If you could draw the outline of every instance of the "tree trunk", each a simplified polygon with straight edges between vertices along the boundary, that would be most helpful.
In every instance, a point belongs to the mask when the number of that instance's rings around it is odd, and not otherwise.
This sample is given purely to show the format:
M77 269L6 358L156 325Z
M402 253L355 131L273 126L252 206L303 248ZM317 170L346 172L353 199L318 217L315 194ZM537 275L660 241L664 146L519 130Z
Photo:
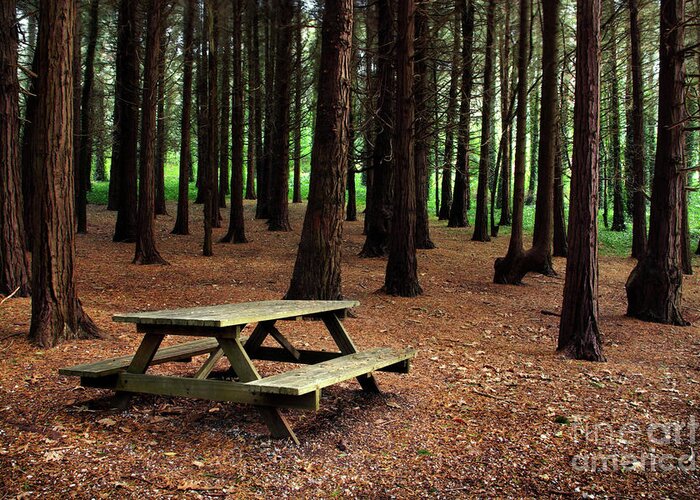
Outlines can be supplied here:
M294 46L295 46L294 53L295 60L294 69L294 135L293 139L294 143L293 176L293 203L302 203L301 186L301 146L303 122L302 111L302 97L303 93L302 82L303 71L302 58L303 47L302 42L302 6L298 4L295 9Z
M477 192L477 200L474 230L471 241L489 242L490 238L488 218L488 197L489 171L491 167L491 153L492 146L494 86L494 51L495 15L496 0L489 0L487 8L487 16L484 77L482 96L482 120L481 143Z
M273 133L271 143L272 157L270 163L270 189L268 231L291 231L288 212L289 172L290 97L290 67L293 24L294 4L293 0L275 0L278 12L277 17L278 22L275 58L275 109Z
M16 16L16 0L0 2L0 232L0 294L8 296L17 290L15 296L26 297L30 294L29 260L27 254L23 215L23 196L21 182L19 147L20 116L19 103L19 95L20 87L17 74L18 54L18 32Z
M617 48L617 38L614 19L610 24L610 38L611 76L610 80L611 88L610 102L611 108L611 128L610 132L612 141L613 189L613 217L611 231L625 231L625 214L623 184L624 182L622 168L622 152L620 136L621 129L620 120L620 108L619 75L617 59L618 55Z
M182 112L181 119L180 143L179 179L177 212L175 226L171 234L184 235L189 235L189 188L191 149L191 113L193 66L194 20L197 0L186 0L185 6L183 31L184 35Z
M82 37L81 35L82 25L80 13L80 6L76 2L76 15L74 19L75 24L73 42L74 43L73 52L74 61L72 66L74 87L73 92L73 147L72 151L73 157L73 180L75 184L74 189L74 211L76 218L76 229L78 233L87 233L86 207L86 199L87 191L84 187L86 183L80 167L80 156L82 139L81 128L81 41Z
M204 182L208 166L208 160L207 113L208 98L207 77L207 36L205 32L207 23L206 17L204 13L204 0L198 4L197 26L197 47L198 45L196 84L197 102L197 168L196 181L197 193L194 204L204 204L206 188Z
M156 144L155 175L155 215L168 215L167 212L165 196L165 182L164 175L167 152L166 135L167 137L166 126L165 106L166 92L166 60L167 40L166 29L167 17L165 13L163 15L163 27L159 42L158 78L157 107Z
M353 99L353 95L351 90L349 100L349 127L347 173L347 196L345 218L346 221L357 221L357 216L356 193L354 155L353 155L355 144L355 129ZM355 81L357 77L357 73L355 63L356 53L353 49L351 57L351 80ZM356 25L353 21L353 30Z
M501 133L504 140L499 150L501 159L500 166L500 188L497 192L500 198L499 203L501 211L498 226L509 226L511 222L510 191L511 155L512 133L512 119L510 105L511 96L510 81L511 60L510 51L511 40L510 33L511 29L510 18L510 0L507 0L504 5L505 15L505 23L502 32L502 41L500 55L501 117Z
M453 158L455 117L457 113L457 94L459 82L460 56L460 48L461 44L460 33L461 20L460 9L455 9L455 18L453 30L452 64L450 76L450 81L449 94L446 111L445 138L443 165L442 171L441 194L438 216L439 220L448 220L452 203L452 162Z
M146 49L144 63L144 78L142 102L141 140L140 149L140 173L135 256L133 262L140 265L167 264L156 248L154 229L155 207L155 146L158 87L158 70L161 46L160 41L163 29L165 0L149 0L146 33Z
M292 279L285 299L296 299L336 300L342 298L341 275L342 238L345 186L348 158L353 10L353 0L326 0L322 26L322 43L316 119L311 165L310 194Z
M248 95L248 134L247 167L245 199L252 200L256 199L255 179L256 163L260 147L261 133L260 92L259 88L260 82L259 56L258 15L258 0L247 0L247 39Z
M73 150L73 75L75 23L77 12L74 0L41 0L40 7L39 65L42 69L38 78L38 98L35 129L34 196L34 245L32 263L32 309L30 339L41 347L52 347L65 340L80 338L95 338L100 336L99 329L85 312L77 295L74 265L75 249Z
M414 147L416 206L415 246L419 249L434 249L435 245L430 238L430 232L428 210L428 192L429 188L428 169L428 158L430 126L430 112L427 105L429 96L428 53L430 42L428 15L427 9L430 4L424 0L418 0L415 12L415 52L414 67L415 71L414 86L414 98L416 122L414 126Z
M528 70L530 26L530 0L519 0L519 12L520 16L517 64L518 78L517 91L515 162L513 202L513 214L511 234L508 251L505 257L496 259L494 266L494 283L513 283L519 273L515 268L522 260L524 254L523 235L523 216L525 191L526 158L528 99L527 101L528 83Z
M658 130L650 216L649 239L645 254L629 276L626 286L628 302L627 315L646 321L687 326L681 312L682 284L682 273L680 268L682 203L684 184L685 129L680 125L686 122L685 93L684 35L685 5L684 0L662 0L660 10L660 34Z
M579 0L577 4L577 29L575 103L574 116L574 141L569 218L570 237L558 345L558 350L570 358L592 361L605 361L598 325L598 257L597 252L598 170L600 107L600 28L601 0Z
M118 242L134 242L136 238L137 214L137 165L139 109L140 82L138 20L138 2L134 0L121 0L119 8L116 70L115 109L114 113L115 129L115 139L112 152L112 165L110 175L110 205L114 194L115 201L113 205L118 211L113 241Z
M461 15L462 35L462 77L460 93L460 103L456 162L454 188L448 223L448 227L468 227L467 211L469 207L470 190L469 181L469 163L471 104L471 96L473 81L473 44L475 9L473 0L458 0L458 9Z
M76 168L76 173L79 180L76 200L77 222L77 233L87 233L87 221L86 214L87 194L92 162L93 137L94 133L91 118L91 104L94 82L94 64L98 34L99 10L99 0L91 0L90 7L88 34L88 40L85 63L85 69L81 99L81 139L79 147L79 162Z
M394 199L393 184L392 136L393 128L393 87L394 83L391 56L393 41L392 27L393 23L393 11L390 0L377 0L378 31L377 29L378 48L376 64L377 68L377 101L375 105L377 133L372 156L372 177L366 216L366 239L360 257L372 258L387 256L391 228L392 212L392 203Z
M244 130L244 93L242 65L242 22L241 18L242 0L234 0L233 9L232 31L233 31L231 56L232 60L233 89L232 96L231 143L231 163L232 167L230 188L231 196L231 210L228 231L221 242L246 243L243 198L243 171L244 165L243 152L244 146L243 142Z
M415 114L414 91L414 73L413 68L416 7L414 0L402 0L398 2L397 17L397 38L395 51L397 72L396 83L396 103L395 146L396 164L393 213L384 288L384 293L406 297L414 297L423 293L418 280L415 241L416 207L414 147L415 134L414 123Z
M229 139L229 132L233 132L235 118L231 116L230 105L232 108L231 71L230 64L234 63L231 46L237 42L231 40L232 29L238 32L238 41L240 50L241 12L241 6L239 0L232 0L232 10L236 11L238 25L230 26L228 15L224 15L228 10L224 9L222 13L222 25L220 40L223 44L220 81L220 96L221 96L218 151L218 171L219 175L218 186L218 208L226 208L226 195L230 193L229 164L229 155L233 154L235 147L232 143L234 138ZM234 83L233 92L239 92ZM241 148L241 163L243 152ZM240 53L238 59L240 65Z
M529 164L530 168L527 188L527 192L525 196L525 206L531 206L535 201L536 180L538 175L538 152L539 130L539 95L537 91L532 91L530 99L529 123L530 129L530 153ZM533 39L533 53L535 48ZM536 79L538 79L536 74Z
M33 180L34 158L34 139L38 97L37 93L38 77L30 77L29 94L25 101L25 118L22 132L21 155L21 164L20 164L23 206L23 221L25 232L25 245L30 252L33 247L33 201L34 185ZM36 76L39 72L39 66L38 49L35 48L32 63L32 71ZM37 33L37 48L41 37L41 33Z
M277 101L275 92L276 60L274 56L277 36L277 19L279 15L277 6L273 4L279 0L265 0L266 27L265 60L265 108L264 131L264 141L262 145L262 153L258 158L256 173L257 177L257 190L256 219L269 219L269 212L271 166L273 126L275 119L275 106Z
M213 256L213 227L217 227L218 217L218 155L217 132L219 114L218 97L218 52L219 30L219 11L220 5L219 0L205 0L205 38L207 42L207 83L206 146L207 160L203 177L204 197L204 229L203 256Z
M632 89L633 108L632 113L632 130L633 139L631 155L632 165L631 172L633 193L633 232L632 257L639 259L645 254L647 233L646 228L646 200L644 192L646 184L645 175L645 141L644 118L644 99L641 47L641 39L638 15L638 0L627 0L630 13L630 22Z
M553 224L553 255L557 257L567 257L568 253L568 241L566 228L564 190L563 185L563 157L564 153L562 144L563 140L563 131L559 132L556 137L556 150L554 176L554 186L553 209L554 213Z

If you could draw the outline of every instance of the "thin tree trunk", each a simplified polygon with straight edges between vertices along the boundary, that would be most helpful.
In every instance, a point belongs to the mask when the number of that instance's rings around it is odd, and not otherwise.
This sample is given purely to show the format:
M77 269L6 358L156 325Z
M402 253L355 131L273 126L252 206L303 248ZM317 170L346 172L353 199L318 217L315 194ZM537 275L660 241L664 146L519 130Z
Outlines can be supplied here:
M276 60L274 56L277 36L277 19L279 15L277 6L273 4L278 0L265 0L266 27L265 46L265 100L264 141L262 145L262 153L258 158L256 173L257 177L257 190L256 219L269 219L269 213L271 166L273 128L277 126L274 118L276 101L275 82L276 70L275 66Z
M230 188L231 196L231 208L228 233L222 238L221 242L246 243L244 218L243 191L244 146L243 142L244 132L244 92L242 62L242 22L241 18L242 0L234 0L233 9L232 29L233 33L231 54L232 60L233 89L232 96L231 139L231 163L232 167Z
M186 0L185 7L183 33L184 31L183 78L182 109L180 137L179 183L178 192L178 202L175 226L171 234L184 235L189 235L189 184L191 165L191 112L193 68L194 19L196 8L196 0Z
M639 26L639 19L638 0L627 0L630 13L630 22L632 89L633 108L632 113L632 130L633 139L631 155L632 165L633 209L633 232L632 257L639 259L645 254L647 233L646 228L646 200L644 191L646 186L645 173L645 157L644 100L641 50L641 38Z
M412 298L423 293L418 280L415 240L416 206L414 148L414 128L415 108L413 87L414 83L414 74L413 67L416 6L414 0L402 0L398 2L397 19L396 65L397 69L395 143L396 164L393 214L384 288L386 294Z
M164 176L167 151L166 134L165 100L166 96L165 88L166 86L166 60L167 40L166 29L167 17L164 13L162 22L164 24L159 42L158 81L158 91L156 138L155 181L155 215L167 215L165 195L165 181Z
M303 70L302 63L302 54L303 50L302 37L302 18L301 13L302 9L301 5L297 5L295 9L294 46L294 55L295 59L294 68L294 129L293 140L294 144L293 173L293 203L302 203L301 186L301 144L303 123L302 114L302 94L303 96L302 81Z
M502 32L502 41L500 55L501 117L501 133L504 139L499 150L501 158L500 167L500 188L497 192L500 198L499 203L501 211L498 226L509 226L511 222L510 191L511 155L512 133L512 119L510 106L511 94L510 84L511 78L510 74L511 64L510 47L511 43L510 34L511 27L510 22L510 0L507 0L504 5L505 15L505 23Z
M22 132L21 155L21 162L20 166L22 187L23 211L23 221L25 232L25 245L30 252L33 247L33 201L34 186L33 179L34 157L34 139L38 97L37 91L38 83L38 77L30 77L29 94L25 101L25 118ZM34 75L38 75L39 69L38 49L35 48L32 63L32 71ZM37 48L40 41L41 33L37 32Z
M260 93L259 89L260 81L259 67L258 12L258 0L247 0L247 50L248 84L248 134L247 167L245 199L252 200L256 199L255 178L255 167L258 156L261 126L260 105Z
M231 74L231 63L236 64L232 59L232 52L231 47L232 43L230 34L232 29L239 31L239 46L240 48L241 12L241 6L239 0L232 0L232 10L237 11L237 19L238 25L229 27L228 16L222 16L221 42L223 43L223 59L221 63L220 88L221 103L220 108L220 123L218 149L219 154L218 163L219 182L218 187L218 208L226 208L226 195L230 193L229 166L229 157L235 148L232 143L235 139L229 139L229 132L233 132L233 118L230 111L232 105ZM234 83L233 92L239 92ZM243 152L241 149L241 162Z
M112 152L112 166L110 174L110 205L114 193L116 203L113 205L118 211L113 241L118 242L132 242L136 241L137 219L137 168L139 127L134 124L139 124L139 89L140 83L138 19L138 2L134 0L121 0L119 10L116 68L115 115L115 139Z
M431 241L428 211L428 191L429 187L428 170L428 158L430 126L430 112L427 105L429 95L428 80L428 50L430 42L428 15L427 9L429 4L424 0L418 0L415 12L415 50L414 67L415 71L414 86L414 97L416 121L414 125L414 148L416 208L415 246L419 249L433 249L436 245Z
M627 315L646 321L687 326L681 312L682 284L682 274L680 266L681 227L684 180L685 131L682 125L686 121L685 94L684 36L685 4L684 0L661 0L660 15L660 34L658 129L650 215L649 240L645 254L629 276L626 286L628 302Z
M74 43L73 52L74 61L72 66L74 87L73 92L73 147L72 151L73 157L73 180L75 184L74 189L74 211L76 219L76 231L81 234L87 232L87 190L85 189L86 181L80 167L80 158L82 138L81 127L81 42L82 37L81 34L82 27L79 4L76 4L76 15L74 19L75 24L73 42Z
M473 0L458 0L458 9L461 15L462 33L462 77L460 93L460 104L457 149L455 172L454 188L448 223L448 227L465 227L469 225L467 217L470 196L469 173L470 124L471 114L471 96L473 81L473 44L475 9Z
M158 69L161 45L160 41L163 29L165 0L148 0L148 10L146 36L146 48L144 64L144 79L142 105L139 194L135 254L133 262L140 265L163 264L168 264L161 256L156 246L154 226L155 210L155 146L158 87Z
M489 242L490 238L488 218L488 197L489 171L491 167L491 156L492 143L494 91L494 52L495 14L496 0L489 0L487 7L487 16L484 77L482 96L482 120L481 143L477 192L477 200L474 229L472 241Z
M570 235L563 303L559 331L558 350L570 358L592 361L605 361L598 325L598 266L597 239L598 167L600 95L600 25L601 9L600 0L579 0L577 4L577 22L576 75L574 121L574 149L569 221Z
M218 164L217 131L219 114L218 97L218 52L219 30L219 0L205 0L205 19L206 25L205 32L207 43L207 113L206 118L207 162L203 179L204 193L204 229L203 256L213 256L213 229L218 221L218 194L217 183Z
M341 271L343 215L349 136L350 93L353 13L353 0L326 0L322 26L322 44L315 131L311 164L310 194L292 279L285 298L296 299L336 300L342 298Z
M80 338L98 338L101 332L84 310L77 294L74 264L75 258L74 181L73 139L72 134L74 106L73 97L73 76L75 24L77 13L75 0L41 0L40 5L40 33L38 49L39 57L38 98L35 129L34 197L34 246L32 260L32 307L30 339L41 347L52 347L65 340Z
M625 210L624 203L622 161L622 152L620 136L621 129L620 120L620 109L619 74L617 60L618 55L617 48L617 37L614 19L610 24L611 85L611 93L610 97L611 109L611 128L610 132L612 141L613 189L613 217L611 231L623 231L626 229L625 222Z
M80 180L77 193L76 208L78 216L77 233L87 233L86 200L92 161L93 138L94 134L91 117L91 104L94 82L94 64L98 34L99 10L99 0L91 0L89 14L88 40L85 63L85 71L81 99L81 114L80 118L82 135L79 147L79 162L77 166L77 175Z
M0 195L0 280L0 294L8 296L16 291L15 297L29 297L31 287L23 215L23 196L21 182L19 147L20 118L19 99L20 87L17 74L18 54L18 26L16 18L16 1L12 0L0 3Z

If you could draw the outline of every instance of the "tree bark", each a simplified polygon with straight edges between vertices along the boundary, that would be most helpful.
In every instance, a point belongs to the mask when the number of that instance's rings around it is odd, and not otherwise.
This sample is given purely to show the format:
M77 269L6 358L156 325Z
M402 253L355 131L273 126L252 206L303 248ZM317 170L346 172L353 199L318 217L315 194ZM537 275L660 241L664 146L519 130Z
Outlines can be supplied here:
M303 93L302 82L303 71L302 58L303 47L302 40L302 8L300 4L295 7L294 47L294 132L293 137L294 147L293 170L293 203L302 203L301 186L301 146L303 122L302 111L302 97Z
M510 50L511 40L510 33L511 29L510 18L510 0L507 0L504 5L505 15L504 29L502 31L502 39L500 55L501 117L501 134L504 139L499 147L501 160L500 165L500 189L496 192L499 196L500 216L498 226L509 226L511 222L511 209L510 202L511 188L510 184L511 162L512 128L512 119L510 106L511 96L511 74L511 61ZM498 184L495 179L494 185Z
M489 242L490 236L488 218L488 191L489 171L491 167L491 159L493 119L494 83L494 52L495 14L496 0L489 0L487 7L487 16L484 79L482 95L482 120L481 143L477 192L477 200L474 229L472 241Z
M311 165L310 194L292 279L285 299L295 299L336 300L342 298L341 270L343 216L348 157L353 9L353 0L326 0L322 26L322 43L316 119Z
M418 280L415 240L416 206L414 149L415 131L414 127L415 109L413 86L415 81L413 68L416 6L414 0L403 0L398 2L397 19L396 65L397 69L395 143L396 164L393 213L384 288L386 294L412 298L423 293Z
M512 224L511 234L508 251L505 257L496 259L494 266L494 283L512 283L516 277L512 276L515 267L522 259L524 254L523 235L523 216L525 192L527 121L528 101L527 97L528 87L528 70L531 0L519 0L519 15L520 13L517 65L518 76L517 91L516 132Z
M230 188L231 196L231 208L228 231L221 242L246 243L243 198L243 175L244 161L243 157L244 115L244 105L242 61L242 22L241 18L242 0L234 0L233 9L232 32L233 32L231 53L232 59L232 74L233 78L231 130L231 163L232 167Z
M65 340L81 338L98 338L100 331L83 309L77 294L74 265L75 251L73 125L73 76L75 24L77 13L75 0L41 0L40 7L39 65L42 69L38 78L38 97L34 149L36 155L34 165L35 200L33 215L35 231L32 264L32 308L30 339L41 347L52 347Z
M258 24L259 20L258 9L258 0L247 0L247 46L248 80L248 134L247 167L245 199L252 200L256 199L256 189L255 185L256 165L261 138L261 123L260 90L259 46Z
M633 138L631 155L632 165L631 173L633 193L633 232L632 257L639 259L645 254L647 233L646 228L646 200L644 192L646 184L645 175L645 141L644 118L644 97L641 50L641 38L639 24L639 17L638 0L628 0L630 24L632 90L633 107L632 112L632 134Z
M366 239L359 257L371 258L387 256L391 228L394 173L392 153L393 111L393 87L394 83L391 56L393 41L392 27L393 23L393 11L390 0L377 0L378 27L377 31L378 47L376 64L377 68L377 101L375 105L377 134L373 149L371 186L366 213Z
M611 62L610 95L611 115L610 113L611 125L610 130L612 146L613 182L613 219L611 227L611 231L625 231L626 227L625 222L625 214L623 184L624 182L622 168L622 152L620 136L621 129L620 120L620 106L619 75L617 59L618 55L617 46L617 37L614 19L610 24L610 50Z
M458 0L458 8L461 14L462 34L462 71L458 134L454 187L448 223L448 227L468 227L467 211L469 207L470 190L469 181L469 160L471 105L471 97L473 82L473 44L475 9L473 0Z
M685 6L684 0L662 0L660 10L660 34L658 129L650 215L649 240L645 254L629 276L626 286L628 302L627 315L646 321L687 326L681 312L682 286L682 273L680 268L682 203L684 184L685 129L680 125L686 122L685 92L684 36Z
M33 247L33 202L34 185L33 180L34 158L34 139L38 97L38 77L30 77L29 94L25 101L25 118L22 132L21 155L21 164L20 164L23 206L23 221L25 232L25 245L30 252ZM35 47L32 63L32 71L34 75L38 75L39 67L38 48ZM37 32L37 47L41 37L41 33Z
M443 160L441 190L441 195L438 216L439 220L448 220L452 203L452 163L454 151L454 140L455 116L457 113L457 103L460 68L460 53L461 41L460 36L461 18L460 9L456 7L453 33L452 64L450 78L449 94L446 111L445 140Z
M115 138L112 153L112 165L110 173L110 204L118 210L113 242L134 242L136 238L137 214L137 159L139 123L139 91L140 81L138 29L138 3L134 0L121 0L119 7L116 71L115 108L114 114Z
M19 147L20 118L19 99L20 87L17 74L18 54L18 26L16 16L16 0L0 2L0 232L0 294L8 296L16 291L15 297L29 297L31 287L23 215L23 196L21 182Z
M276 0L278 25L277 30L277 40L275 54L275 109L273 133L271 143L272 157L270 163L270 189L268 231L291 231L288 210L289 178L289 145L290 123L290 69L294 6L293 0Z
M180 143L179 179L177 212L175 226L171 234L184 235L189 235L189 188L191 149L191 112L193 69L194 17L196 8L196 0L186 0L185 6L183 31L184 35L182 112L181 119Z
M76 196L77 228L77 233L87 233L87 218L86 214L87 194L92 162L93 136L93 130L91 116L91 104L94 82L94 64L98 34L99 16L99 0L91 0L89 14L88 39L85 62L85 70L82 89L80 122L81 136L78 153L79 161L76 167L76 175L78 179Z
M146 33L146 48L144 64L144 78L142 104L139 194L135 254L133 262L140 265L167 264L158 251L156 246L154 230L155 206L155 146L158 86L158 69L161 45L160 41L163 27L163 20L165 0L149 0Z
M218 100L218 57L219 25L219 11L220 5L219 0L205 0L205 38L207 42L207 77L206 146L207 160L203 177L204 199L204 231L203 256L213 256L213 229L218 221L218 191L217 187L218 177L218 151L217 136L219 111Z
M218 208L226 208L226 195L230 193L231 182L229 178L229 162L234 160L228 157L233 154L235 147L232 143L235 139L233 137L229 138L229 132L233 133L233 119L230 109L233 105L232 100L231 77L231 64L236 64L232 54L232 44L237 43L231 40L231 31L238 31L239 50L241 38L240 34L241 28L241 6L239 0L232 0L231 3L238 25L230 25L228 20L227 9L222 9L221 18L220 40L223 45L221 66L220 85L220 94L221 98L220 109L218 152L218 171L219 175L218 186ZM234 83L233 92L239 92ZM241 163L243 151L241 150ZM240 65L240 53L238 59Z
M168 215L167 210L165 196L165 181L164 177L167 152L167 146L166 141L167 133L166 128L167 122L165 114L166 86L166 61L167 39L166 30L167 16L164 12L162 21L163 27L159 41L158 77L156 143L155 172L155 215Z
M597 250L598 170L600 107L600 28L601 6L600 0L579 0L577 4L577 29L575 103L574 116L574 141L569 222L570 236L563 301L558 343L558 351L571 358L592 361L605 361L598 325L598 259Z
M416 205L415 247L419 249L433 249L436 245L431 241L428 211L428 191L429 187L428 172L428 158L430 126L430 112L427 105L429 96L428 53L428 49L430 45L429 24L427 8L429 3L424 0L418 0L415 13L415 24L414 93L415 113L416 121L414 125L414 149Z

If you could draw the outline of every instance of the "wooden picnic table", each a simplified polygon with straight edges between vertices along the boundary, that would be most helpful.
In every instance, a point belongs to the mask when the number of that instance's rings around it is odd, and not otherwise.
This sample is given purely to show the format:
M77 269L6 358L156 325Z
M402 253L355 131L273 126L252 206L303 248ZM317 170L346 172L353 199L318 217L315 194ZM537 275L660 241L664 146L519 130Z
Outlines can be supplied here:
M279 408L291 408L315 410L319 409L321 389L355 377L364 391L379 392L373 371L407 373L416 350L381 347L359 352L345 329L342 321L348 309L358 306L357 301L287 301L281 300L244 303L114 315L113 321L135 323L143 338L135 354L59 369L60 374L80 377L83 386L117 390L116 403L126 405L132 393L178 396L251 404L258 407L273 437L286 438L299 442ZM298 350L277 328L277 321L316 318L322 321L340 351ZM148 368L161 363L191 361L194 356L208 355L192 377L182 377L146 374ZM253 359L293 363L304 365L293 370L266 377L261 376L252 362ZM221 357L227 358L238 381L213 380L209 377ZM161 349L161 343L166 335L183 335L201 338ZM280 347L269 347L261 345L269 335ZM245 326L257 324L248 338L241 335Z

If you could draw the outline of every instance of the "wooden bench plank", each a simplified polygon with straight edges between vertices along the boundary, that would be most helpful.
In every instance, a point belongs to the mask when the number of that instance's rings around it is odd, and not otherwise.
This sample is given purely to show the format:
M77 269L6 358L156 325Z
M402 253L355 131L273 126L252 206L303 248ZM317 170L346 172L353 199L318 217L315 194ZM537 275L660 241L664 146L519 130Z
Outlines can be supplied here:
M319 363L306 366L251 382L247 384L259 388L267 393L276 391L280 394L295 395L300 395L318 390L328 386L396 364L401 363L414 357L417 351L410 349L376 348L369 350L343 356Z
M339 352L310 350L298 350L300 356L297 360L283 348L262 346L256 351L254 356L250 359L267 361L282 362L303 365L315 364L334 359L345 355ZM410 359L405 360L382 368L378 368L376 371L406 374L410 372Z
M238 382L210 380L205 380L159 375L133 374L122 372L113 377L84 380L84 385L112 389L127 393L141 393L177 397L186 397L218 401L226 401L267 407L315 410L319 409L320 391L310 392L303 395L283 395L270 391L266 392L258 388L254 389L247 384Z
M360 302L352 301L310 301L279 300L232 304L228 304L182 309L118 314L112 317L114 321L140 324L194 326L219 328L273 320L293 318L346 310L357 306Z
M204 338L193 341L159 349L152 360L151 365L153 365L190 358L194 356L208 354L214 351L218 346L217 340L213 338ZM58 372L63 375L84 377L88 378L101 377L117 373L127 368L133 359L133 355L127 355L61 369Z

